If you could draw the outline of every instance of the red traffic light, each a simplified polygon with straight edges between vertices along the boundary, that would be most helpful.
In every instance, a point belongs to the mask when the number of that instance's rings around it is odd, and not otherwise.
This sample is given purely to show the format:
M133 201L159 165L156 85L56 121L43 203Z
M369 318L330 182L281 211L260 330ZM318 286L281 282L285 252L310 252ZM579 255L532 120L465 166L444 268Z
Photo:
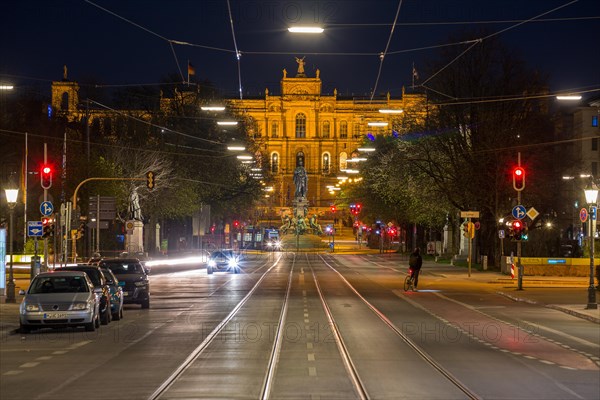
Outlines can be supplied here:
M43 165L41 169L40 178L41 187L44 189L49 189L52 185L52 176L53 174L52 167L48 165Z
M521 221L519 220L515 220L513 223L513 230L518 231L520 231L522 229L523 225Z
M513 171L513 188L517 191L522 191L525 187L525 170L521 167L516 167Z
M335 213L336 211L336 207L337 206L333 205L330 207L331 211L331 212Z
M48 217L44 217L41 219L42 223L43 226L47 226L49 223L50 219Z
M237 228L239 227L239 221L235 220L233 223L234 227Z

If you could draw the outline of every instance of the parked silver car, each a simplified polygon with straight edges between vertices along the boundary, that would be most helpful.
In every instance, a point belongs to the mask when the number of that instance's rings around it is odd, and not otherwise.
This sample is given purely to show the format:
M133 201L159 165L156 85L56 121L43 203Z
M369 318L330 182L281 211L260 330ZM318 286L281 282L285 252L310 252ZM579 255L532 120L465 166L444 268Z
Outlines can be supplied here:
M57 271L38 274L33 280L28 289L20 306L20 332L26 333L33 329L39 329L49 327L67 327L84 326L87 331L93 331L100 326L99 295L94 289L93 285L86 273L81 271Z

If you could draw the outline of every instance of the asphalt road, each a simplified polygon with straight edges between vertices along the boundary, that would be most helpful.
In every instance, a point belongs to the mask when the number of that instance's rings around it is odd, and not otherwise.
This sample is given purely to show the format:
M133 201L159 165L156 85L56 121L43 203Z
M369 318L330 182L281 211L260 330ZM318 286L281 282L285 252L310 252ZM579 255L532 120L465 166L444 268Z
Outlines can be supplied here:
M585 287L548 287L540 285L527 291L535 301L513 301L514 285L509 281L491 281L485 273L466 278L464 271L451 266L425 265L418 292L403 292L402 283L407 269L399 255L332 255L270 253L246 258L242 274L219 272L209 276L204 268L152 269L152 306L146 311L135 305L126 306L123 321L114 321L93 333L79 329L45 330L26 335L6 333L0 340L0 399L197 399L201 398L344 399L362 398L385 399L467 399L596 399L600 397L600 324L539 304L581 292L585 298Z

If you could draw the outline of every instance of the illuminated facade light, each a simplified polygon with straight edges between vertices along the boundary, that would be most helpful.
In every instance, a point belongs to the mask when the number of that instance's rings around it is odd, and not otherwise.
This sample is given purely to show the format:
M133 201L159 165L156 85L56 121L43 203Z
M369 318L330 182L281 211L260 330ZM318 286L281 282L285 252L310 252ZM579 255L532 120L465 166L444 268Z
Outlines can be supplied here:
M223 106L203 106L202 105L201 110L206 111L224 111L225 109L225 107Z
M218 121L217 124L221 126L234 126L238 124L238 122L236 121Z
M296 26L294 27L290 27L289 26L288 31L292 33L322 33L325 29L321 27L301 26Z
M388 114L399 114L403 113L403 110L401 109L379 109L380 114L381 113Z
M367 126L378 127L384 127L388 126L388 123L386 122L368 122Z

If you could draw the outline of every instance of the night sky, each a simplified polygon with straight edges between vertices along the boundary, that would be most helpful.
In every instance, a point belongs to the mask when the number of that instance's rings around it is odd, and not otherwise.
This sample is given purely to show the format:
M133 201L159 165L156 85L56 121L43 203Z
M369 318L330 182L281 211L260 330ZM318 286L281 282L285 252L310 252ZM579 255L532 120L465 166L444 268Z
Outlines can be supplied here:
M195 66L197 80L211 80L225 95L238 96L238 67L226 0L66 0L40 1L4 0L2 4L3 21L0 27L0 81L18 86L38 85L62 79L63 65L68 65L69 79L77 81L93 81L108 85L158 84L169 74L181 74L187 79L187 60ZM395 29L381 71L376 93L390 92L398 96L403 86L411 86L412 63L419 72L427 60L435 57L440 48L413 50L447 43L451 34L467 29L485 29L492 33L506 30L498 35L502 42L522 55L532 68L537 68L550 75L551 91L589 90L588 96L596 96L600 87L600 9L598 0L484 0L403 0ZM272 93L278 93L283 67L294 77L297 67L294 57L306 56L306 73L311 77L319 67L324 93L331 93L335 87L343 95L367 95L375 85L380 65L378 53L385 51L399 0L323 0L319 1L230 0L236 43L241 55L240 69L244 96L261 94L267 86ZM319 24L327 30L321 35L300 35L286 32L290 24ZM514 26L537 15L541 21ZM168 40L190 43L182 45Z

